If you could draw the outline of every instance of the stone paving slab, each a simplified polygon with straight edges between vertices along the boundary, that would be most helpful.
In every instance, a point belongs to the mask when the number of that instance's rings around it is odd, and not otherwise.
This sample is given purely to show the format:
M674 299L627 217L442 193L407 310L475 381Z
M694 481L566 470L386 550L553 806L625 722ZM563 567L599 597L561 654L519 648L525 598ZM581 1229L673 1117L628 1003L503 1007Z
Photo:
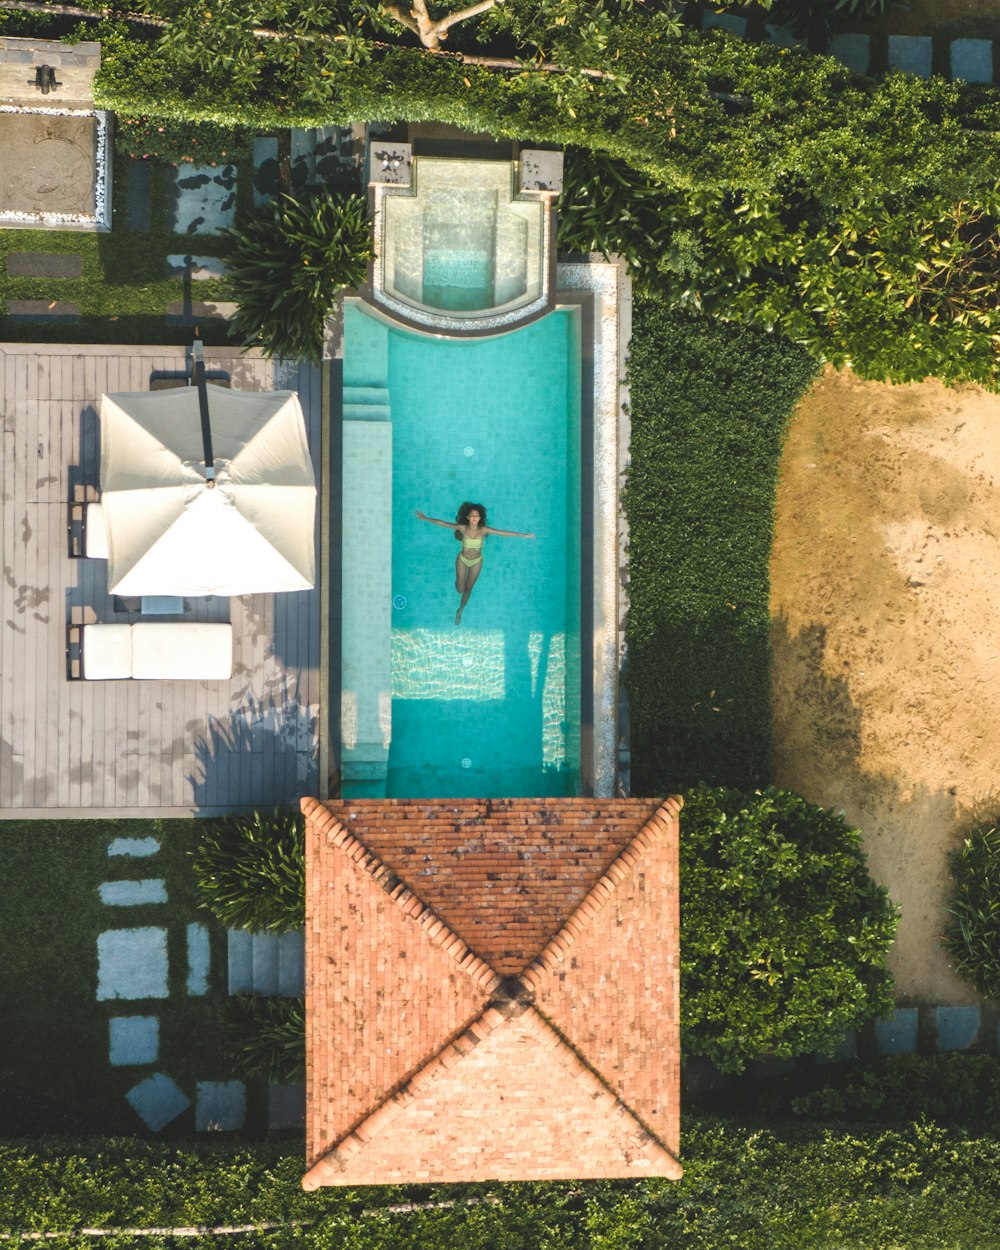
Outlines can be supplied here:
M75 253L29 253L13 252L7 256L7 272L10 277L22 276L52 278L80 278L82 271L82 257Z
M253 191L254 205L258 207L276 197L279 189L279 150L277 138L260 136L254 139L253 148Z
M766 42L782 48L806 48L806 40L795 35L793 28L783 25L769 23L764 26Z
M107 930L98 935L97 943L98 963L97 1001L120 999L135 1000L168 998L168 982L167 930L159 927L140 928Z
M825 1054L817 1051L816 1058L818 1063L834 1063L850 1061L857 1058L858 1054L856 1032L852 1030L847 1033L843 1039L834 1049L831 1053Z
M230 930L227 934L227 976L228 994L251 993L254 987L253 972L253 935L244 930Z
M27 300L11 299L6 301L7 314L14 320L25 322L40 322L58 324L70 324L79 319L79 306L74 302L55 300Z
M293 997L305 993L305 943L303 930L282 934L278 941L278 982L277 991L280 996Z
M152 1063L157 1060L159 1048L159 1018L154 1016L112 1017L109 1021L109 1058L112 1066L128 1066Z
M132 1107L151 1131L158 1131L180 1115L191 1105L191 1101L181 1090L173 1079L161 1073L157 1073L142 1081L128 1091L126 1097Z
M950 61L951 77L973 83L993 83L993 49L991 40L977 39L956 39L951 42L950 53Z
M930 77L932 70L932 39L928 36L891 35L888 39L888 69L908 72L920 77Z
M972 1006L944 1007L940 1006L935 1009L937 1037L937 1046L939 1051L964 1050L976 1040L980 1025L980 1013L978 1007Z
M129 230L138 233L148 232L150 228L151 196L151 167L146 161L130 159L127 168L127 226Z
M916 1008L897 1008L890 1017L875 1021L876 1042L880 1055L911 1054L916 1052L918 1020L918 1012Z
M233 225L235 219L237 168L231 165L219 167L186 165L171 171L169 191L172 202L168 211L168 228L175 234L216 234Z
M201 256L173 254L167 256L167 278L181 278L188 277L196 281L222 278L225 273L225 264L221 259L210 256Z
M162 904L168 901L164 879L143 879L105 882L99 886L99 893L102 903L111 906L137 906L149 904Z
M253 966L253 985L255 994L277 995L279 985L279 940L277 935L266 933L254 933L253 938L252 954Z
M186 987L188 995L201 996L207 993L210 964L210 944L208 928L204 924L190 923L186 930L188 969Z
M747 26L747 19L730 13L717 13L712 10L704 14L702 25L702 30L719 29L725 30L737 36L741 37L745 34Z
M141 838L114 838L108 846L107 853L109 857L125 856L130 857L147 857L157 853L160 848L160 843L158 839L153 837L145 837Z
M244 1083L240 1081L218 1082L198 1082L196 1089L195 1122L196 1131L229 1131L242 1129L246 1114L246 1091Z
M268 1123L271 1130L302 1129L305 1125L306 1092L304 1083L291 1085L269 1085L268 1090Z
M830 40L829 54L856 73L865 74L869 72L871 61L870 38L867 34L837 34Z

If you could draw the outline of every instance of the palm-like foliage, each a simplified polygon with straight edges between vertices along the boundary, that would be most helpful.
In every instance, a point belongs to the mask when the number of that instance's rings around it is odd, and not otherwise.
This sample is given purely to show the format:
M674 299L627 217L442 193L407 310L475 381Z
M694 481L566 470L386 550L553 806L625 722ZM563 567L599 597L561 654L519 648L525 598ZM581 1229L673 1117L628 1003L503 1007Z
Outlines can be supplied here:
M228 817L208 825L202 843L193 855L193 869L204 906L226 927L278 933L300 928L304 925L305 872L303 819L299 813L290 809L280 809L272 813Z
M325 191L300 201L286 194L262 208L242 224L225 232L231 248L227 261L227 275L238 310L230 320L230 332L248 346L260 347L269 356L318 361L322 353L324 324L339 288L356 286L363 280L372 250L365 196Z
M949 865L955 885L950 909L951 920L943 940L959 972L987 997L1000 998L1000 821L991 820L976 828L950 856Z
M274 1083L287 1083L303 1080L305 1067L305 1014L304 999L237 995L226 1004L221 1019L224 1042L240 1075L250 1079L258 1078Z

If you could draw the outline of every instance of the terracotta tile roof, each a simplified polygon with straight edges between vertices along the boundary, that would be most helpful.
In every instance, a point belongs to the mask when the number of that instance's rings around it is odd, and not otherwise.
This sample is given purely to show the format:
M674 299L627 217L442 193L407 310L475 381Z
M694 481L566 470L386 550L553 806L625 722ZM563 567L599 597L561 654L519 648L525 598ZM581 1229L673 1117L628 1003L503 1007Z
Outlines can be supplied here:
M306 798L307 896L307 1186L488 1179L543 1179L679 1174L678 889L677 876L678 800L362 800L326 803Z

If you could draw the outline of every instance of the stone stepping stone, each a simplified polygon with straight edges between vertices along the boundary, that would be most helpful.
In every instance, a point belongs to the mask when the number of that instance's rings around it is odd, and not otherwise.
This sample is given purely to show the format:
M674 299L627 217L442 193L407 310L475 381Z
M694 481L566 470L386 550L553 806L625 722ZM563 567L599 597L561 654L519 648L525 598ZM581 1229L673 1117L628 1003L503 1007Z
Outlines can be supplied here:
M102 903L112 906L136 906L150 904L160 904L168 902L164 879L143 879L108 882L100 884L99 892Z
M747 19L730 13L718 13L710 11L703 16L702 30L721 29L728 31L736 36L741 37L745 36L747 25Z
M194 996L202 996L207 993L210 964L210 945L208 928L204 924L190 923L186 929L188 970L186 986L187 994Z
M965 1050L976 1040L980 1026L980 1015L979 1008L975 1006L943 1007L938 1006L935 1010L937 1037L937 1047L939 1051Z
M158 1131L182 1114L191 1104L191 1100L186 1096L172 1079L161 1073L157 1073L140 1082L127 1092L126 1099L151 1131Z
M119 999L132 1000L168 998L168 980L167 930L159 927L106 930L98 935L98 978L97 1001Z
M147 162L133 159L129 161L127 169L127 228L131 231L139 233L149 232L150 226L151 198L151 167Z
M7 314L15 321L73 324L79 317L79 306L72 302L56 300L20 300L12 299L6 301Z
M960 79L972 83L993 83L993 49L991 40L977 39L954 39L950 47L950 67L952 79Z
M830 40L829 54L856 73L865 74L869 72L871 62L870 37L865 34L837 34Z
M235 220L237 171L235 166L216 167L197 165L173 169L170 174L172 203L168 212L168 229L174 234L191 234L214 235L233 225Z
M918 1017L917 1008L897 1008L889 1018L877 1020L875 1024L876 1045L879 1053L883 1055L911 1054L916 1052Z
M890 70L908 72L920 77L930 77L932 70L932 39L928 36L899 36L891 35L888 39L888 65Z
M111 1017L109 1024L109 1058L112 1066L127 1066L154 1063L158 1057L159 1037L159 1018L154 1016Z
M796 36L792 27L767 23L764 28L766 41L780 48L806 47L806 39Z
M78 279L82 272L82 256L74 253L31 253L15 252L7 256L7 271L9 276L14 277L22 276L33 277Z
M279 149L277 137L256 137L253 144L253 200L256 208L276 197L279 189Z
M304 933L300 931L279 935L264 933L253 934L239 929L228 932L227 969L228 994L253 993L261 995L293 997L304 993L305 977Z
M158 852L160 845L158 838L148 837L143 838L116 838L109 844L107 852L109 857L124 856L141 858L150 856Z
M179 300L168 303L166 313L166 322L171 325L194 325L204 321L224 321L233 315L239 306L235 303L222 301L214 302L190 302Z
M243 1081L213 1082L197 1082L195 1112L195 1127L198 1132L239 1130L243 1127L246 1115L246 1090Z
M244 930L230 930L227 934L227 985L229 995L253 992L253 935Z
M305 1127L306 1092L304 1083L291 1085L269 1085L268 1090L268 1123L271 1130L300 1129Z
M216 257L173 254L167 256L167 278L189 278L196 281L223 278L225 271L224 261Z

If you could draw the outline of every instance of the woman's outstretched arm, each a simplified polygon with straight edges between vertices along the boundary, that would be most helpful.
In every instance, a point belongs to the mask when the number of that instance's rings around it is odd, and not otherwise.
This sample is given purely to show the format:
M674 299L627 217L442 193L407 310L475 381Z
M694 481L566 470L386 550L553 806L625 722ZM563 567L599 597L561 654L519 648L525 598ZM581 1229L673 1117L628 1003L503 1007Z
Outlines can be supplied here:
M417 518L435 525L450 529L456 529L456 522L433 518L426 515L418 509L416 513Z
M487 534L491 534L501 536L517 537L529 539L533 539L536 537L534 533L523 533L515 531L507 531L490 527L482 527L480 532Z

